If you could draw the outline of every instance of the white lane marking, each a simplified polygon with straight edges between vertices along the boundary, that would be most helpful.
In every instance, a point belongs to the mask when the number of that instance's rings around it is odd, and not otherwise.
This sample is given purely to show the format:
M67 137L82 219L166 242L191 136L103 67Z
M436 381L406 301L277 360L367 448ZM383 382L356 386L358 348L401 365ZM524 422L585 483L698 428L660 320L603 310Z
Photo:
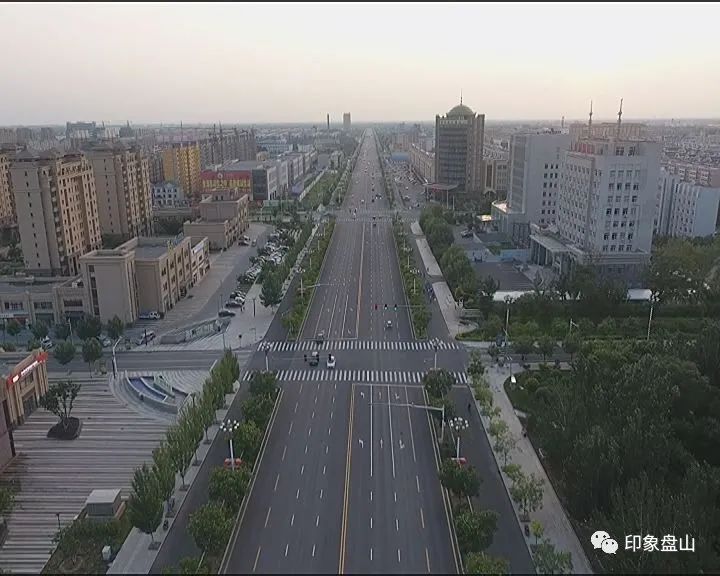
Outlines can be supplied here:
M326 473L326 465L324 465L323 470L323 475L327 474Z
M398 563L402 562L401 561L401 557L400 550L398 547L397 552Z
M323 498L323 489L321 489L320 492L320 500L324 499Z
M399 532L399 521L397 517L395 520L396 528L396 532Z
M373 555L373 550L371 546L370 551L370 560L372 563Z
M393 478L397 477L396 476L395 468L394 451L393 437L392 426L391 407L390 402L390 388L388 385L388 412L390 427L391 456L392 462L392 470Z
M371 489L370 494L370 501L374 500L373 499L373 492Z
M285 456L287 447L286 444L284 447L282 456L281 461L284 461Z
M296 402L294 409L294 413L297 413L298 406L298 402Z
M306 443L305 450L305 454L307 454L308 450L308 446Z
M407 387L403 387L405 388L406 402L408 405L407 409L410 432L411 442L414 462L417 462L416 455L416 451L414 441L414 437L412 423L409 398Z
M274 487L274 491L278 490L277 489L277 487L279 480L280 474L278 473L276 477L276 479Z
M301 475L305 474L304 473L304 463L301 467Z
M261 551L261 546L259 546L258 549L254 563L253 568L253 572L255 572L257 567L257 566Z
M318 527L319 523L319 515L317 515L316 520L316 527Z
M315 413L315 411L313 411L311 417L311 419L314 419Z
M427 569L427 573L431 573L430 562L429 557L429 553L427 548L425 548L425 552Z
M327 445L326 444L325 453L326 454L328 454L328 450L329 446Z
M294 513L291 518L291 523L290 521L291 528L294 524Z
M288 552L289 544L286 544L285 553L285 557L287 557Z
M264 527L267 527L271 511L271 507L269 507L267 512L266 519L264 525Z
M316 545L314 543L312 551L312 557L316 557L315 556Z
M419 478L417 474L416 477L416 482L417 492L420 493L420 491Z
M331 435L331 427L329 427L328 430L328 436Z
M425 528L424 515L422 507L420 509L420 514L422 527L423 529Z
M373 407L372 402L369 403L370 415L370 478L374 477L373 476ZM364 393L360 392L363 396L364 398Z
M313 428L309 427L308 434L309 437L311 434L311 429Z
M299 500L299 494L300 490L298 487L296 494L296 500Z
M289 427L288 435L290 435L292 431L293 425L294 422L292 420Z
M317 404L317 396L316 394L314 401L315 404Z
M373 518L374 517L370 516L370 529L374 528L373 527Z
M300 390L299 391L301 395L302 393L302 392L304 384L305 383L301 382Z
M394 501L396 504L397 500L397 494L398 493L394 492Z

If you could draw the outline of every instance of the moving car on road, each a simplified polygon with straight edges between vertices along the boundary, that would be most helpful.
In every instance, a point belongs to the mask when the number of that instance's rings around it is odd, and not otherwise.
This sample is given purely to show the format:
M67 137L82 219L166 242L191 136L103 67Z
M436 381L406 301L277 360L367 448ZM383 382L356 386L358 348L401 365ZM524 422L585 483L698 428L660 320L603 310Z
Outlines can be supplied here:
M328 369L334 369L336 365L336 361L335 357L331 354L329 354L328 357L326 365Z
M315 338L315 342L316 344L320 344L324 342L325 336L325 335L324 331L319 331L321 332L318 332Z
M309 362L310 366L318 366L319 364L319 354L317 351L313 351Z
M387 320L385 324L385 329L392 329L392 322L391 320Z

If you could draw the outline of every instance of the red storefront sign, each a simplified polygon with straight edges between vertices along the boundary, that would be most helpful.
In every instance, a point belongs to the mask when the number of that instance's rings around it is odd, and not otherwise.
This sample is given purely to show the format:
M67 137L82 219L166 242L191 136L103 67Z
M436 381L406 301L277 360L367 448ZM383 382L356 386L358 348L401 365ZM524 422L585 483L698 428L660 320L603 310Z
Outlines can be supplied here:
M7 379L7 387L10 388L20 380L26 376L35 369L38 365L46 362L48 357L48 353L44 351L40 352L30 364L18 372L10 375Z

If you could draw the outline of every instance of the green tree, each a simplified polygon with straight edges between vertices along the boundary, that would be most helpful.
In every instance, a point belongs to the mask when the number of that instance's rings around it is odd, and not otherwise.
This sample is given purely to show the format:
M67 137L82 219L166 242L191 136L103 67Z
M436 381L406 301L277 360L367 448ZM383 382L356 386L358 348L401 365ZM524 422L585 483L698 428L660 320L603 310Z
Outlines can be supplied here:
M83 340L87 340L93 338L99 338L102 330L102 324L100 319L95 316L84 316L76 325L76 331L79 337Z
M274 406L275 399L265 396L252 396L242 403L242 411L244 415L245 421L251 421L261 430L265 430Z
M429 371L423 378L423 385L428 395L433 398L444 398L449 392L455 383L455 379L450 373L443 369Z
M10 487L6 486L2 486L0 489L0 518L6 521L8 517L12 511L15 505L15 496L14 492Z
M67 322L59 322L54 325L53 330L54 335L57 340L67 340L70 334L70 328Z
M268 373L263 371L254 373L250 383L250 394L256 396L264 396L274 398L277 390L276 376L273 372Z
M468 554L464 562L465 574L478 575L504 575L509 574L509 564L507 560L501 558L489 556L482 552Z
M232 514L236 514L241 505L249 484L250 476L249 469L245 466L241 466L234 470L218 466L213 469L210 476L209 487L209 495L212 502L220 504L224 502Z
M485 368L482 361L482 353L478 350L473 350L470 354L470 361L467 369L469 374L473 376L481 376L485 373Z
M261 303L266 307L273 307L279 304L282 300L282 283L277 273L272 272L266 275L262 283L262 290L260 296Z
M455 525L458 543L464 554L481 552L491 545L497 526L498 513L488 510L477 511L465 510L455 517Z
M55 346L53 354L58 363L62 365L66 365L74 359L76 351L74 344L65 340L60 342Z
M510 492L512 499L519 505L524 516L528 517L530 513L542 507L544 480L533 475L527 476L523 474L513 482Z
M512 345L516 353L521 355L522 360L524 363L526 355L532 353L534 348L534 343L532 337L525 336L521 336L514 341Z
M151 536L151 542L155 543L153 533L159 526L162 519L163 507L157 484L156 478L147 465L143 464L140 468L136 469L132 483L132 493L128 502L128 510L130 522L142 532Z
M206 554L212 555L220 553L226 545L232 528L232 519L228 514L225 508L221 505L213 503L209 503L199 509L190 515L190 519L188 527L191 534L198 548Z
M170 454L168 445L163 441L153 452L153 464L152 471L156 481L159 495L162 500L167 503L169 512L169 502L175 487L175 469Z
M22 329L18 321L11 319L6 326L6 331L10 336L15 337L20 333ZM17 338L16 341L17 343Z
M40 342L35 338L34 337L30 339L29 339L27 343L27 351L31 351L39 349L41 346Z
M495 439L494 449L500 453L503 457L505 466L507 464L507 460L510 453L515 447L517 443L517 438L513 435L505 421L498 417L496 417L491 420L488 432Z
M545 361L547 357L553 354L556 344L553 338L549 336L545 335L539 339L538 344L538 348L543 357L543 361Z
M106 328L107 332L111 340L116 340L121 337L124 331L124 324L122 320L116 315L108 321Z
M180 423L168 429L166 437L168 445L169 457L173 465L175 472L181 475L182 486L185 487L184 476L191 463L195 450L195 444L192 437L192 432L186 425L184 426Z
M58 417L64 430L68 430L70 416L74 402L82 386L78 383L70 380L66 380L50 386L46 394L40 398L39 404L44 408Z
M479 283L479 308L487 319L490 313L493 309L494 299L495 294L499 288L499 282L495 280L492 276L488 275Z
M474 497L478 494L481 481L473 467L468 465L464 466L453 460L448 458L442 462L439 474L441 484L458 498Z
M212 573L209 567L205 564L201 563L202 558L196 557L186 557L181 559L178 567L172 566L167 566L162 570L162 574L169 576L174 576L179 574L184 576L187 575L210 574Z
M566 353L570 355L572 361L577 353L580 349L581 345L581 341L576 333L569 333L566 337L562 345L563 349Z
M537 569L539 574L568 574L572 572L572 561L570 552L562 552L556 551L554 546L547 538L542 540L540 544L533 545L533 560Z
M40 320L33 324L32 329L33 336L38 340L41 340L47 336L49 331L48 325Z
M544 526L536 519L531 521L530 525L530 529L531 533L535 539L535 544L538 544L539 539L542 538L544 531Z
M98 339L93 337L93 338L88 339L83 342L82 351L83 360L88 364L90 373L92 373L92 367L102 356L102 346Z
M254 468L260 449L262 443L264 432L256 424L253 420L249 420L242 423L234 433L234 441L236 449L241 455L242 460L250 463L252 469Z

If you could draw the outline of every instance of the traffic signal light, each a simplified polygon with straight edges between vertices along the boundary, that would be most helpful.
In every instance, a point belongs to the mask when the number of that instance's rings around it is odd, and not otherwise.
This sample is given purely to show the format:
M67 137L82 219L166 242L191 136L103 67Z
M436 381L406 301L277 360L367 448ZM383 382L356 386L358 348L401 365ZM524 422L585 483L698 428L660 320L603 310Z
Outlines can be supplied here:
M397 312L398 307L396 303L394 306L394 310Z
M388 305L386 304L384 304L384 310L387 310L388 309Z
M375 310L379 309L378 308L378 306L377 302L374 306Z

